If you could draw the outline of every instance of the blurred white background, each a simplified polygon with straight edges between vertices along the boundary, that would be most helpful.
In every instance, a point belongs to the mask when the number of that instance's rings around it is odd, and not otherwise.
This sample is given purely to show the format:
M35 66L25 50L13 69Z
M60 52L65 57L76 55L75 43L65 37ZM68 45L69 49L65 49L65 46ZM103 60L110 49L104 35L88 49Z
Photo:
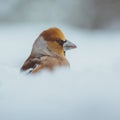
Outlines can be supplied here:
M0 120L71 120L120 120L120 1L118 0L0 0L0 57L1 55L0 64ZM54 27L59 27L64 32L67 39L73 42L77 45L77 49L72 50L67 52L66 56L71 65L70 70L66 69L58 69L52 73L48 73L48 71L43 71L42 73L35 75L27 75L20 72L20 68L25 60L29 55L34 41L42 31L50 27Z
M120 27L120 1L118 0L71 0L24 0L0 0L0 22L3 23L12 23L14 24L16 22L31 22L32 24L46 22L50 22L55 23L53 22L62 23L67 23L65 24L76 26L80 28L99 29L107 29L105 28L111 29L109 28L115 29L119 29Z

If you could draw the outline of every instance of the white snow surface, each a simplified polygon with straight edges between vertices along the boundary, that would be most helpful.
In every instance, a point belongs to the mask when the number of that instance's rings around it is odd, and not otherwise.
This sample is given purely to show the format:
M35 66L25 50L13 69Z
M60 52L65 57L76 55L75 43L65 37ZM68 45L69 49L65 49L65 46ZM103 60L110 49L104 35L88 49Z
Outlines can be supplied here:
M53 25L58 27L63 30L67 39L71 41L77 45L77 49L71 50L67 52L66 56L69 61L71 66L70 69L63 68L59 68L53 72L43 71L35 75L28 75L20 72L20 68L25 60L29 55L31 51L32 45L34 41L42 31L48 28L54 26L49 24L37 25L31 25L22 24L18 25L1 25L0 30L0 82L0 120L120 120L120 31L99 31L95 32L83 31L76 28L72 28L68 26L60 25Z

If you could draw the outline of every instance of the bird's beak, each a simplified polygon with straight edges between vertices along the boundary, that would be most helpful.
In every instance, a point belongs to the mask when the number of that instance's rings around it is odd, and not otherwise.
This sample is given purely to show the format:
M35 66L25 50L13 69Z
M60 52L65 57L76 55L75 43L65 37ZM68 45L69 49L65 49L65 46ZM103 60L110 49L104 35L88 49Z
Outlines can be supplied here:
M78 47L73 43L67 40L66 41L63 45L64 52L65 51L76 48Z

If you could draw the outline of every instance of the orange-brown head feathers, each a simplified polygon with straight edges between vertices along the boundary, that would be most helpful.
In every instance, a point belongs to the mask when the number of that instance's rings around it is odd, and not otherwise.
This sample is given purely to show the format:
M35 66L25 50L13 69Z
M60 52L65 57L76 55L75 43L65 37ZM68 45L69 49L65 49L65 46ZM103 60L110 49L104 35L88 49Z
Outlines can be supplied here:
M42 36L48 45L48 48L52 51L57 53L58 55L63 56L64 56L65 50L67 50L63 48L67 46L64 46L65 43L68 43L63 33L60 29L56 28L50 28L46 30L41 33L40 36ZM77 47L73 44L69 44L71 45L66 47L70 47L74 48Z
M42 36L43 36L45 40L50 41L57 41L55 40L60 39L64 41L65 41L65 37L63 33L60 29L53 27L55 28L50 28L44 31L39 35Z

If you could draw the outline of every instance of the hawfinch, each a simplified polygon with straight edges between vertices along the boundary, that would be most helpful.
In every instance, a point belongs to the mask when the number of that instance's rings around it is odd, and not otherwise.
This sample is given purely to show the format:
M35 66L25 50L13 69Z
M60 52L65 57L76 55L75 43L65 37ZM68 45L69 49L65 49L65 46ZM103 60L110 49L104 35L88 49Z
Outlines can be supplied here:
M65 57L65 51L68 50L75 48L76 48L76 45L67 40L66 39L64 35L60 29L56 28L50 28L42 32L39 36L35 41L33 45L32 50L30 55L24 63L22 67L21 68L22 71L28 71L30 73L35 73L44 69L52 70L56 67L61 66L69 66L69 63Z

